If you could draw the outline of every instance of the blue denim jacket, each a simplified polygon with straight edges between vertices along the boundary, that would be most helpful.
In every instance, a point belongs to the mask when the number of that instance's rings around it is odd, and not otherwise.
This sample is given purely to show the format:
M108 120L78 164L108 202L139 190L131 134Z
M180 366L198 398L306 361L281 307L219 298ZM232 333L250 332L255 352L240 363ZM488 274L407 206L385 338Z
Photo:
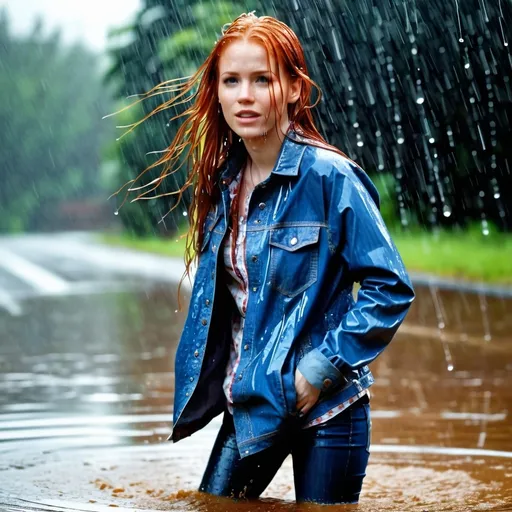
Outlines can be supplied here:
M246 262L249 284L249 292L239 367L232 388L233 414L238 446L242 457L258 452L276 442L296 414L294 375L297 367L309 382L321 390L320 399L303 420L309 422L370 386L373 378L368 366L388 344L403 320L415 296L405 268L380 215L377 191L365 172L349 160L329 150L311 145L295 132L289 131L282 145L276 165L268 178L254 189L250 202L246 238ZM228 231L230 200L228 185L240 168L244 152L235 150L219 176L219 202L208 215L188 312L175 360L174 428L169 440L178 441L200 429L224 410L226 399L222 389L231 338L231 312L235 305L225 283L221 245ZM352 296L354 282L361 283L356 302Z

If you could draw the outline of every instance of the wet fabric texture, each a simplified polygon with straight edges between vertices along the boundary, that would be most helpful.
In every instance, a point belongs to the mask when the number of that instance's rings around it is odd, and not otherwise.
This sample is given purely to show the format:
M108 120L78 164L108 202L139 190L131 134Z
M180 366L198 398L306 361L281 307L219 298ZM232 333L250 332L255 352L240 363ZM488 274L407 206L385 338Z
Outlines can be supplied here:
M251 456L241 459L238 448L231 414L225 411L224 419L198 490L211 494L239 499L257 499L269 484L288 455L292 454L296 501L301 502L312 502L324 504L358 503L368 461L371 432L370 405L366 396L326 423L304 430L298 421L293 424L279 442L270 448Z
M321 390L320 398L303 419L307 423L314 422L341 404L352 400L373 384L373 377L368 366L386 347L404 319L414 297L410 279L380 215L378 194L371 180L357 164L336 153L304 141L291 130L283 143L275 166L268 178L254 188L247 210L244 253L248 294L238 360L228 382L238 446L242 457L250 456L273 445L286 425L297 416L295 375L298 368L310 384ZM237 305L226 284L223 249L228 234L231 203L230 185L239 172L246 158L245 147L232 147L225 167L214 177L219 199L207 215L188 314L176 354L175 369L174 426L170 439L178 441L200 429L226 408L225 382L232 340L231 319ZM361 284L356 299L352 296L355 282Z

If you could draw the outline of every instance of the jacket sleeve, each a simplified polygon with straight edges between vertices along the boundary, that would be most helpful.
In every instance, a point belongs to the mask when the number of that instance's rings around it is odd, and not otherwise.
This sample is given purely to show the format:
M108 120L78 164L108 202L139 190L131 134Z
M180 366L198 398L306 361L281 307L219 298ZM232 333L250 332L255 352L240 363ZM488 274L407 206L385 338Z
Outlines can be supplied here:
M401 258L385 226L378 208L378 194L368 177L364 175L367 186L349 169L343 176L340 199L338 185L338 199L331 201L329 220L332 237L352 280L361 284L356 302L341 318L337 327L327 332L319 346L310 351L299 363L298 368L307 380L316 387L325 390L332 383L339 382L344 371L360 368L374 360L389 343L403 320L414 298L414 292Z

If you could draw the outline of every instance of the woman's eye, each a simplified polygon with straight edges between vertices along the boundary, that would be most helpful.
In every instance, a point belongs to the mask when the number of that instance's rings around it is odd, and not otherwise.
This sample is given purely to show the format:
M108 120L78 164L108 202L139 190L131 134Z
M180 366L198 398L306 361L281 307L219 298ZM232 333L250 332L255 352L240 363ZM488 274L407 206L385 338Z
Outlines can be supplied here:
M237 83L238 79L235 77L229 77L223 80L223 82L226 84L232 84ZM256 78L256 82L270 83L270 79L266 76L262 75Z

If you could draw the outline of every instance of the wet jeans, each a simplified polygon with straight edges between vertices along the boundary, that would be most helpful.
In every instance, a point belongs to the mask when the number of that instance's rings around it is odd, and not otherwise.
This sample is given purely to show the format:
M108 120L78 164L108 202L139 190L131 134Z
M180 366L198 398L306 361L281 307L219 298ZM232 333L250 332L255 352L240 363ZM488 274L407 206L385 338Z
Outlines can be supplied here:
M298 502L308 501L325 504L357 503L365 474L369 456L370 434L370 407L367 395L364 396L343 412L322 424L302 430L298 421L271 447L241 460L235 438L232 416L226 412L201 483L199 490L210 494L235 498L257 499L271 481L287 456L292 454L296 498Z

